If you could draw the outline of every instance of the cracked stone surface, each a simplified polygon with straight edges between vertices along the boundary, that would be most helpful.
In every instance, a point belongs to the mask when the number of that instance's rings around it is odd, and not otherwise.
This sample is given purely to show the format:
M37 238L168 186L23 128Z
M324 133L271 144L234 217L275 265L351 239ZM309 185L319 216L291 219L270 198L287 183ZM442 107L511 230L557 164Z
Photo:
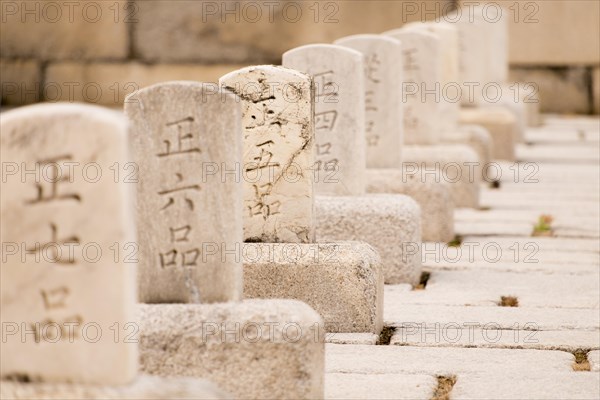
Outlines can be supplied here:
M272 243L309 243L315 240L313 196L314 132L312 116L314 98L313 81L309 76L287 68L267 65L244 68L230 73L220 78L221 86L237 94L242 100L242 117L243 139L242 164L244 192L244 241Z

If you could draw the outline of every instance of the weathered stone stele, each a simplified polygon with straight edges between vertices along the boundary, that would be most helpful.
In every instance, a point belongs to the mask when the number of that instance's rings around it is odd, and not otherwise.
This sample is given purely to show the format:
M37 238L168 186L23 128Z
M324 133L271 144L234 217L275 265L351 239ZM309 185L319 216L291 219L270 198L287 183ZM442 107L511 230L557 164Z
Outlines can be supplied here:
M404 144L434 144L440 141L440 129L437 118L431 116L439 115L440 105L440 69L439 65L440 59L439 39L433 34L422 29L398 29L382 33L397 39L402 43L403 64L403 80L402 101L404 108Z
M458 127L458 122L460 106L460 99L462 92L459 82L459 51L458 30L454 24L443 21L438 22L426 22L424 23L416 22L405 25L403 29L423 29L435 35L439 40L439 70L440 84L439 89L440 93L439 118L438 126L442 134L456 130Z
M462 10L451 13L449 17L452 22L456 21L456 26L458 30L459 54L459 79L462 91L461 100L461 105L474 105L480 102L483 87L486 83L488 74L486 70L487 66L486 57L489 44L481 25L483 18L480 12L474 12L470 13Z
M138 280L140 301L150 303L161 302L211 302L234 301L242 297L242 265L231 253L242 241L241 175L238 168L241 157L241 111L236 96L213 85L182 81L159 84L141 90L125 99L125 111L131 123L134 159L139 169L139 181L137 185L137 224L140 243Z
M312 167L314 162L313 99L312 77L290 69L268 65L250 67L238 70L221 77L220 83L222 87L235 93L242 99L243 155L244 191L243 219L244 225L244 241L277 243L278 242L306 243L315 241Z
M360 52L341 46L325 44L316 44L298 47L283 54L283 65L313 76L315 87L315 120L316 160L313 170L315 182L315 190L317 194L343 195L359 195L365 192L364 172L365 168L364 99L363 57Z
M390 37L379 35L365 34L345 37L337 40L335 44L354 49L362 53L364 57L366 158L367 168L401 168L401 152L403 141L403 124L401 99L402 81L402 74L398 72L398 67L401 63L401 45L399 41Z
M1 321L3 332L1 355L1 374L3 378L18 378L31 381L62 382L76 382L86 384L125 384L133 379L137 370L137 348L135 342L126 339L129 324L134 323L135 287L135 232L131 210L133 184L127 182L122 173L128 162L126 121L116 113L94 106L70 104L33 105L9 112L0 117L3 176L1 203L1 223L3 258L1 273Z

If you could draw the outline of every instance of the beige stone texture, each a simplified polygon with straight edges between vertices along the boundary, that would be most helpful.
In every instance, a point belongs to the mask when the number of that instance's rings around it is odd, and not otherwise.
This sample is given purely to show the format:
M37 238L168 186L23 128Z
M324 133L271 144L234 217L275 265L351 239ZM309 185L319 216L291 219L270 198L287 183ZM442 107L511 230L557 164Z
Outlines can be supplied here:
M487 398L492 396L496 399L505 400L517 398L531 400L538 399L561 400L567 399L578 400L593 400L600 397L600 375L587 372L571 372L555 373L533 377L529 374L525 375L509 374L471 374L458 377L452 391L452 397L459 399L477 399Z
M436 34L430 32L425 28L421 29L407 27L384 32L383 35L393 37L401 42L402 62L402 98L404 137L404 144L434 144L439 142L441 131L440 119L430 117L440 115L442 102L433 95L426 96L426 91L435 90L436 86L442 79L441 74L442 70L440 66L442 62L440 40Z
M489 323L487 329L482 329L484 325L475 323L462 326L456 324L440 325L436 332L430 327L418 325L408 325L404 327L397 328L390 341L390 345L434 347L461 347L527 349L550 350L558 350L572 352L583 349L598 348L600 345L597 331L557 330L493 329L493 323Z
M3 57L28 57L46 60L69 59L73 60L108 59L124 59L128 53L128 21L134 18L135 11L123 0L117 0L109 2L84 1L74 3L41 1L33 2L23 1L3 2L0 42L0 51Z
M541 376L551 373L573 373L571 366L575 356L564 351L469 348L436 347L388 346L326 344L326 374L335 373L388 374L420 372L418 374L437 375L454 375L480 373L483 371L502 375L509 374L506 367L510 366L510 375L527 374L532 377Z
M274 243L278 242L295 243L309 243L315 241L314 204L313 192L314 136L313 114L314 106L314 89L311 77L291 69L274 66L254 66L232 72L220 78L220 86L238 95L242 101L242 124L243 134L242 167L244 175L244 194L243 215L244 241Z
M398 70L398 66L401 62L401 45L398 40L381 35L363 34L338 39L335 44L351 48L360 52L364 55L365 69L365 119L366 149L366 164L368 168L401 168L401 153L403 142L403 125L401 96L402 90L402 77Z
M245 243L242 251L244 266L244 298L266 298L270 299L285 298L300 300L306 303L322 316L327 332L371 332L377 334L382 330L383 300L383 269L379 255L369 244L356 242L335 242L337 243L295 244Z
M39 102L41 99L41 72L39 63L34 60L19 59L15 60L9 59L0 59L0 101L3 106L8 105L21 105Z
M357 344L376 345L379 339L379 335L368 333L327 333L325 339L326 343L341 344Z
M96 106L76 104L39 104L20 108L2 114L0 119L1 143L1 157L5 174L2 185L1 209L2 253L0 315L4 334L0 370L2 377L17 376L49 382L76 382L88 384L124 384L134 379L137 367L137 349L134 343L115 341L109 330L116 325L122 327L133 320L136 286L135 261L116 255L114 249L127 249L136 244L133 214L133 187L122 180L116 180L110 169L129 162L127 125L125 119L116 113Z
M285 67L292 68L313 76L315 87L315 122L316 160L313 172L315 183L315 194L348 196L365 194L364 172L366 167L364 64L362 53L346 47L326 44L315 44L298 47L284 53L282 63Z
M351 240L365 242L373 246L382 258L385 283L409 283L414 285L418 284L421 273L421 259L420 255L421 233L421 210L417 203L407 196L388 194L368 194L361 196L317 196L315 204L317 221L317 239L322 242L331 242L341 240Z
M533 86L535 91L535 98L539 99L539 105L541 112L548 113L587 113L590 111L589 96L589 82L587 76L586 68L574 66L575 67L539 68L521 68L515 67L510 70L510 81L519 82Z
M448 242L454 238L454 205L448 183L420 180L418 174L406 174L400 169L367 169L367 193L376 193L402 194L410 197L417 202L421 209L421 228L423 241L442 242Z
M591 351L587 354L587 358L590 364L590 367L591 371L600 371L600 350L594 350L596 351Z
M315 4L306 2L287 0L269 4L260 2L248 3L240 2L224 3L220 2L200 4L194 1L180 1L175 9L166 1L140 1L136 17L141 21L134 26L134 47L142 60L169 61L177 60L206 62L257 63L278 63L283 53L289 49L309 43L330 43L341 37L368 32L376 33L396 28L409 21L422 20L445 14L455 6L453 0L426 0L418 3L408 0L393 1L381 0L365 0Z
M417 374L385 374L370 375L355 373L328 373L325 379L325 399L381 399L400 400L427 399L431 398L437 386L437 380L433 376Z
M221 302L241 299L242 291L242 267L239 257L225 257L226 251L236 248L242 241L242 189L240 176L225 176L222 172L234 170L241 159L242 135L240 103L235 95L212 84L179 81L154 85L129 96L125 103L125 112L131 124L133 158L138 168L136 219L139 239L139 259L138 268L139 298L141 302Z
M138 311L140 354L141 370L146 373L163 376L182 376L208 379L237 398L258 399L268 398L309 399L323 397L324 358L324 328L322 320L316 312L304 303L293 300L247 300L240 303L224 303L211 305L169 304L140 305Z
M515 149L518 138L518 129L516 119L507 109L500 107L490 107L481 108L462 108L460 114L460 124L471 124L480 125L487 129L492 139L492 160L498 159L512 161L515 159Z
M125 97L140 90L145 87L167 81L181 80L205 82L215 82L223 75L242 66L235 64L198 65L194 64L144 64L137 62L109 63L103 62L87 63L67 62L56 62L48 65L44 84L42 88L44 101L50 102L63 101L82 101L116 107L122 107Z
M481 174L481 164L475 151L468 145L444 144L428 146L410 145L404 147L404 168L415 167L417 171L421 171L420 175L437 182L445 182L450 191L453 202L456 207L479 207L479 185ZM425 173L430 170L429 176ZM435 169L435 173L430 172Z
M595 114L600 114L600 67L595 67L593 70L593 83L592 87L593 93L593 109Z
M99 399L131 400L135 399L146 400L179 399L199 400L220 399L230 399L231 395L225 392L206 380L189 378L164 378L147 375L140 375L130 384L121 386L99 385L88 385L68 383L59 384L45 383L23 383L7 381L1 381L0 397L7 400L12 399L37 399L62 400Z
M538 0L531 2L527 0L518 0L514 2L505 4L496 2L492 0L486 0L481 2L496 3L504 7L503 14L508 17L509 25L509 60L512 65L537 65L596 64L600 62L600 5L596 2L591 2L584 0L564 0L548 1ZM490 19L495 19L495 9L491 8L489 12ZM465 3L469 0L460 0Z
M485 168L491 161L492 153L492 140L490 134L482 125L460 125L456 130L443 134L442 141L446 143L457 144L466 144L472 148L477 154L480 165L477 169L481 174L481 181L486 180L488 175L483 173Z

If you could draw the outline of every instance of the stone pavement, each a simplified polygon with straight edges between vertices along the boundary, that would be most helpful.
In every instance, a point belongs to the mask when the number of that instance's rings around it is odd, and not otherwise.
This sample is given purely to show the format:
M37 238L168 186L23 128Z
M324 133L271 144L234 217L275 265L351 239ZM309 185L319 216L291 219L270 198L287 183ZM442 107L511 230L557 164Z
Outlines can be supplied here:
M517 147L517 164L498 161L495 174L502 172L498 189L487 185L482 189L480 209L456 209L455 216L459 246L451 247L443 243L425 243L423 250L424 277L429 272L424 289L411 290L410 285L385 285L384 329L379 338L369 334L330 334L327 339L325 388L326 398L461 399L600 399L600 229L599 225L600 155L600 124L598 118L545 116L545 125L527 130L525 142ZM551 215L551 236L532 236L541 215Z

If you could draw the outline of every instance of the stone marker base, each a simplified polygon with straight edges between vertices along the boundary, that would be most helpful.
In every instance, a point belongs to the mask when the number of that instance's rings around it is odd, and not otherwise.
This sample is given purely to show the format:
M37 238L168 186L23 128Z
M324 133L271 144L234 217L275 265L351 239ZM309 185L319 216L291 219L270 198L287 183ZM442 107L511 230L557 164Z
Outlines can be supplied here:
M368 332L379 334L383 325L383 269L379 255L369 244L358 242L338 242L334 243L303 244L287 243L245 243L243 251L244 275L244 298L288 298L303 301L315 309L324 318L326 332Z
M381 257L385 283L408 283L414 285L419 283L421 272L421 213L420 208L416 202L408 196L391 194L367 194L359 196L317 196L315 202L317 229L317 237L320 242L331 242L349 240L365 242L373 246Z
M401 169L367 169L366 175L367 183L367 192L374 193L404 194L410 197L418 203L421 209L421 221L422 241L433 242L448 242L454 238L454 205L448 184L441 182L429 182L420 180L418 176L403 174Z
M131 384L119 386L74 384L76 383L50 383L46 382L34 383L26 383L7 381L0 381L0 399L54 399L58 400L105 399L157 400L168 399L229 399L233 397L206 380L187 378L165 378L146 375L139 375Z
M238 303L200 304L139 304L138 313L141 370L146 373L163 376L184 376L208 379L232 394L234 398L254 399L271 398L290 398L297 399L322 398L324 393L323 381L324 371L324 325L319 315L306 304L295 300L247 300Z
M447 182L455 206L477 208L479 204L479 185L481 172L477 169L481 167L477 154L473 149L466 145L442 144L438 145L422 146L413 145L403 147L403 164L406 174L409 168L417 167L416 175L424 181Z
M460 124L473 124L480 125L487 129L492 138L493 145L492 158L511 161L515 160L515 148L518 138L518 128L516 119L509 110L503 107L497 107L487 107L469 108L461 108L460 115Z
M486 164L487 165L491 162L492 156L492 139L490 134L483 126L477 125L461 125L454 131L445 133L442 137L442 142L450 144L465 144L471 147L477 154L479 160L479 164L476 170L480 171L481 179L485 181L487 176L484 172Z

